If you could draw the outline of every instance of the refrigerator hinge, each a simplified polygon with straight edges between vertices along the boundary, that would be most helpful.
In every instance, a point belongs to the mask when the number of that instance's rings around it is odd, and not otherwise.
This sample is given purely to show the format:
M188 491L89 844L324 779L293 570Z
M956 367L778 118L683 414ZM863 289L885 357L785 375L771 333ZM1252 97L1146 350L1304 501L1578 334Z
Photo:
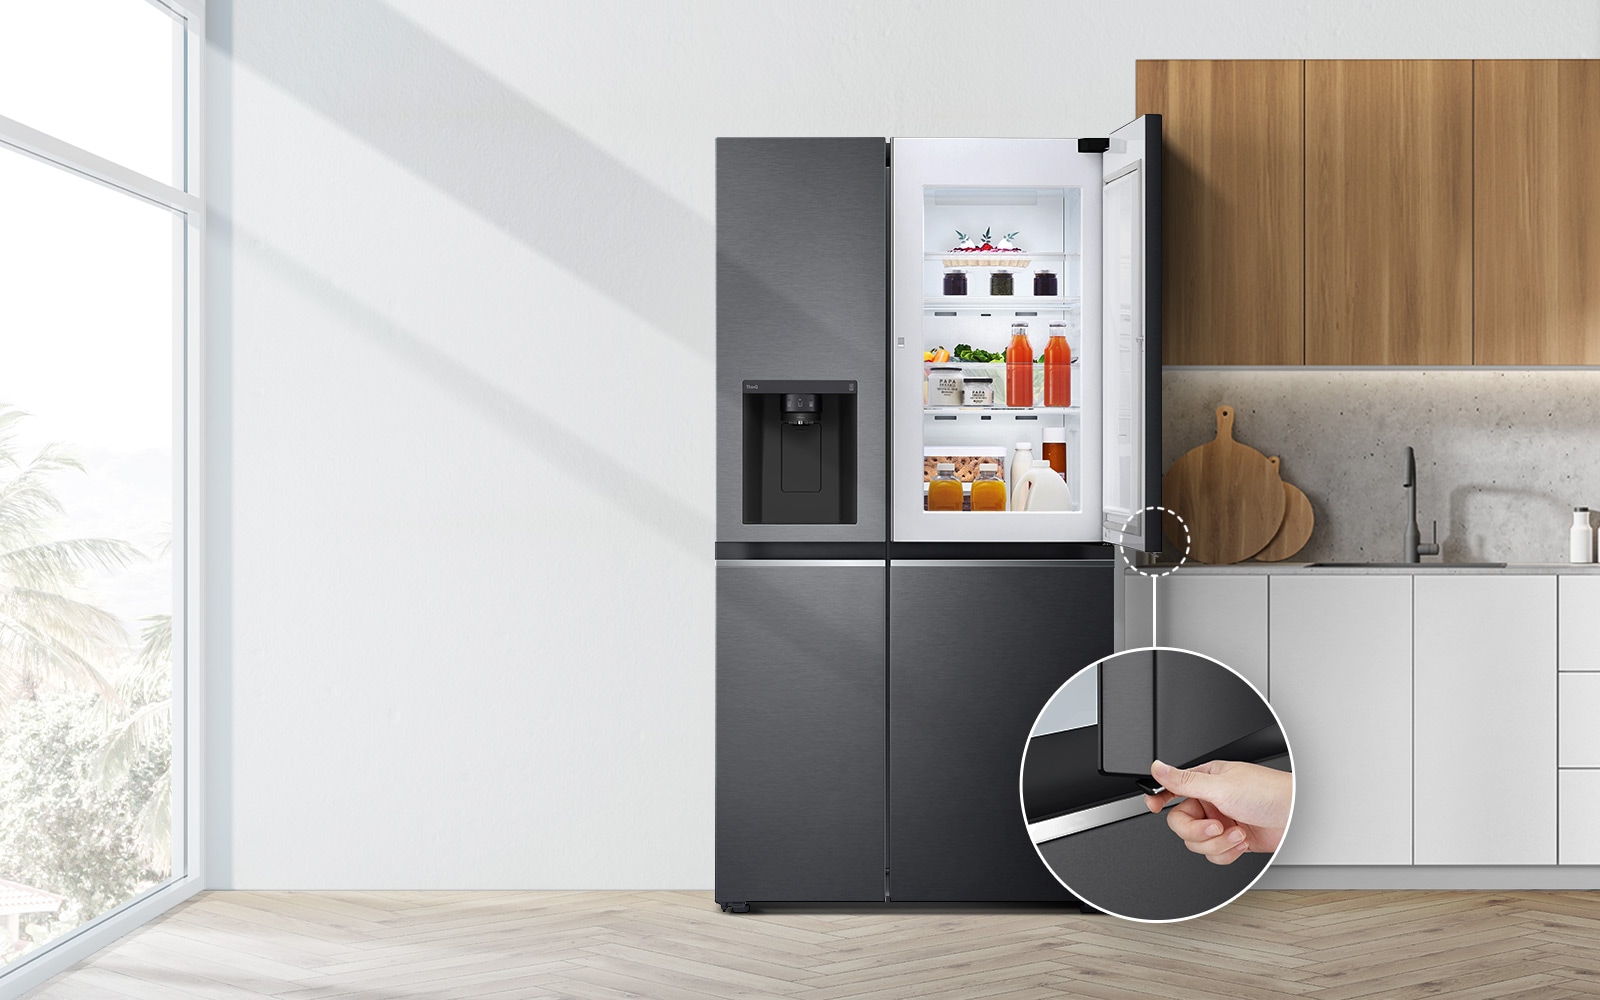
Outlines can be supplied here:
M1107 136L1106 138L1079 138L1078 143L1078 152L1083 153L1103 153L1109 150L1110 140Z
M892 902L892 895L890 885L890 872L887 867L884 872L884 882L883 897L885 902Z

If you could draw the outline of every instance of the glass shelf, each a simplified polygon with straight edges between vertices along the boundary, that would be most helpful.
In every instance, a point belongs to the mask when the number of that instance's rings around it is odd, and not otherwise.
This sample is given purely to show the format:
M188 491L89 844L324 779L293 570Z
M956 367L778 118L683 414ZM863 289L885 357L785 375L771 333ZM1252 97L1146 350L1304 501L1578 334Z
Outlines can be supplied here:
M963 263L972 262L975 266L992 267L1013 263L1020 267L1022 261L1050 261L1055 262L1080 259L1082 255L1078 252L1027 252L1005 253L978 253L948 251L944 252L925 252L924 261L938 261L951 260ZM950 264L953 268L961 264Z
M931 311L970 311L1003 312L1013 311L1036 312L1043 310L1059 311L1081 302L1081 296L1034 297L1030 295L1002 296L989 296L969 295L965 296L930 296L925 298L925 309Z
M1063 407L1034 406L1030 407L1013 407L1000 405L984 407L974 406L960 406L928 405L923 406L924 414L938 415L982 414L987 415L1024 415L1028 414L1051 415L1075 415L1081 411L1080 406L1074 405Z

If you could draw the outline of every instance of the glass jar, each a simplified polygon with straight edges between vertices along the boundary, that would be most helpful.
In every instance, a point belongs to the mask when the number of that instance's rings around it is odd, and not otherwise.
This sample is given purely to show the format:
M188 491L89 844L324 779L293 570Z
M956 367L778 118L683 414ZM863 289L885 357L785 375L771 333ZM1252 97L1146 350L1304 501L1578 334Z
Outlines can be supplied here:
M1011 271L997 270L991 275L990 292L991 296L1012 296L1014 292L1014 277Z
M936 406L961 406L963 390L961 369L954 367L935 367L928 370L927 379L927 405Z
M993 405L994 401L993 377L970 377L963 379L963 405L970 407L988 407Z
M948 296L964 296L968 294L968 283L966 271L960 270L952 270L945 273L943 279L943 295Z
M1035 273L1033 277L1033 295L1041 297L1056 297L1059 293L1059 283L1055 273L1047 270L1042 270Z

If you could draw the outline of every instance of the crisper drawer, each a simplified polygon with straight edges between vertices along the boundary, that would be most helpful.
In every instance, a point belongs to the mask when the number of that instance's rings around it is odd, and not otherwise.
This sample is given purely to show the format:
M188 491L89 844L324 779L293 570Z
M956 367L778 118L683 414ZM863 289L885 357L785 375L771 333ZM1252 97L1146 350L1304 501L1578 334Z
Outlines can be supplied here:
M1564 673L1559 676L1558 705L1558 766L1563 767L1600 767L1600 673Z
M1558 845L1558 863L1562 865L1587 865L1600 864L1600 770L1563 770L1558 773L1559 816Z

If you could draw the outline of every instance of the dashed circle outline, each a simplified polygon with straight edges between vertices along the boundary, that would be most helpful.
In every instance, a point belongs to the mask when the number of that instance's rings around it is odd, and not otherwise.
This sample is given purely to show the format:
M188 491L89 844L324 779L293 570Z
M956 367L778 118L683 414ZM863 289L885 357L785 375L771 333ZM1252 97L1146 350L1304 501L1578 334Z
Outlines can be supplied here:
M1172 515L1178 522L1184 531L1184 550L1177 564L1159 573L1148 572L1133 563L1129 556L1127 546L1120 544L1118 546L1120 556L1126 565L1136 573L1147 578L1158 579L1174 573L1183 566L1189 556L1192 537L1185 520L1176 512L1159 505L1144 507L1128 516L1123 523L1124 528L1130 527L1134 518L1147 511L1156 511Z

